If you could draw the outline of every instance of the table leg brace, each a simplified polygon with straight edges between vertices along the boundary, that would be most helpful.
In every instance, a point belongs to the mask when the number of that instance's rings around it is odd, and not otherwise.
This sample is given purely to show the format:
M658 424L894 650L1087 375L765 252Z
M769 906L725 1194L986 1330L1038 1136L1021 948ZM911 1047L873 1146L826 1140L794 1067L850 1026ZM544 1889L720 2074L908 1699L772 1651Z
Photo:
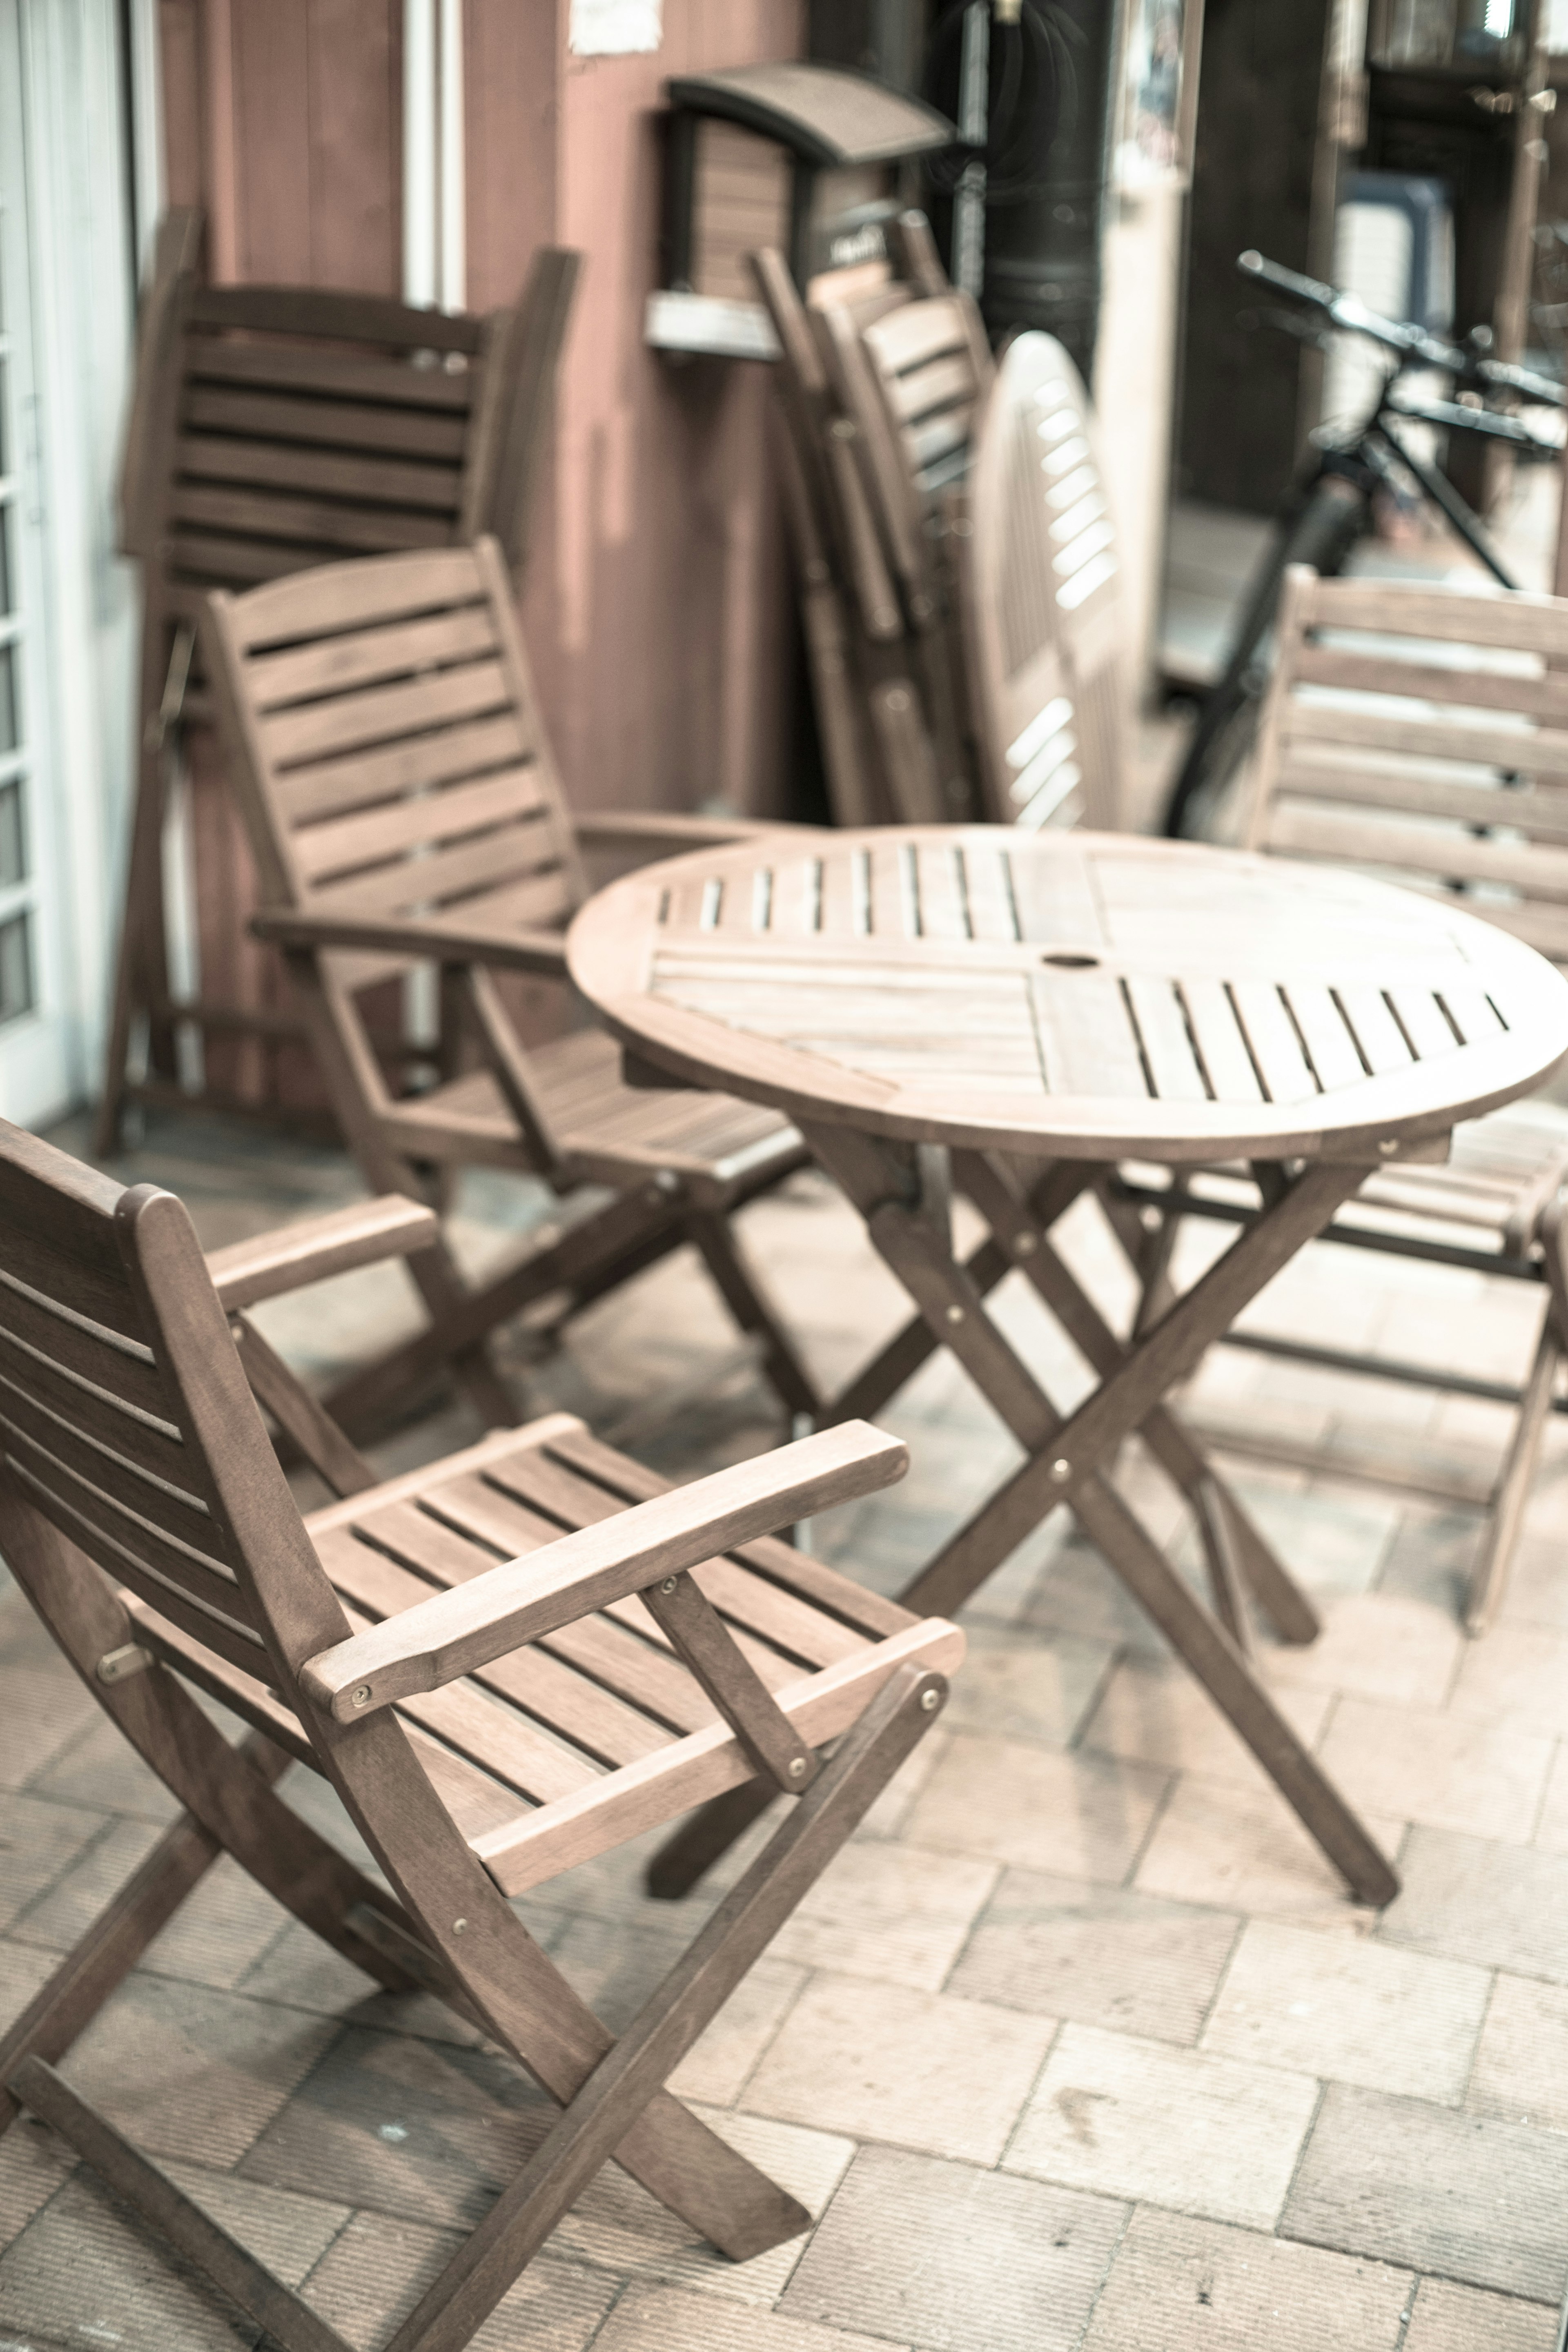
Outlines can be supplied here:
M929 1607L933 1590L956 1606L1056 1505L1068 1502L1111 1566L1192 1669L1360 1899L1381 1906L1397 1892L1398 1881L1370 1837L1279 1712L1231 1634L1196 1596L1100 1474L1125 1436L1141 1425L1251 1297L1325 1223L1366 1171L1310 1168L1121 1361L1084 1406L1064 1420L985 1312L983 1295L954 1257L946 1214L924 1204L911 1156L841 1128L807 1128L807 1141L861 1210L875 1244L925 1317L1026 1449L1030 1457L902 1597L905 1605Z

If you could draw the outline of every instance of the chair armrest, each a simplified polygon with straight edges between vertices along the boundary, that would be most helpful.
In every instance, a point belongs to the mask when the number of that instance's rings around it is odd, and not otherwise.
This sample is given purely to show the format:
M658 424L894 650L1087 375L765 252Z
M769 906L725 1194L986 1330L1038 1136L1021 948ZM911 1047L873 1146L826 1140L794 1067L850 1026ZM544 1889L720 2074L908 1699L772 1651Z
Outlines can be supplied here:
M649 852L669 855L770 835L784 830L795 835L810 828L736 818L709 817L668 812L594 812L574 818L574 824L580 845L586 847L646 847Z
M406 1256L431 1246L439 1235L439 1222L431 1210L399 1195L386 1195L287 1226L207 1254L205 1262L222 1306L231 1313L264 1299L279 1296L356 1267L395 1256Z
M495 934L438 919L389 919L317 914L293 908L262 908L250 919L252 935L286 949L326 949L390 954L448 963L475 963L494 969L510 969L564 982L567 972L563 939L553 933L519 929Z
M395 1701L436 1689L537 1639L793 1520L894 1483L909 1466L906 1446L862 1422L850 1422L642 1503L431 1598L308 1660L299 1677L309 1700L339 1721L349 1722Z

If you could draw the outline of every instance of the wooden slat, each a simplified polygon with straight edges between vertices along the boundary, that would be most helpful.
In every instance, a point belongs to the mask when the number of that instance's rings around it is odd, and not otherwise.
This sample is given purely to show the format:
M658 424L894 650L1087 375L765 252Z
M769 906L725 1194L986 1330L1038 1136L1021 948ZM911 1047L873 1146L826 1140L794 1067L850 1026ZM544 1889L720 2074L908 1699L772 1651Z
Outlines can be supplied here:
M1445 879L1480 879L1514 885L1528 896L1561 902L1568 901L1568 851L1525 844L1515 845L1475 836L1451 827L1403 823L1348 811L1331 816L1294 803L1279 811L1272 828L1273 845L1285 850L1402 871L1420 871Z
M1200 1101L1207 1099L1207 1089L1193 1047L1180 998L1173 982L1133 974L1127 982L1128 994L1156 1096L1164 1100Z
M1321 745L1460 762L1534 775L1568 776L1568 731L1425 719L1407 711L1394 712L1312 701L1293 695L1286 703L1281 730L1286 741L1293 745ZM1419 689L1413 679L1405 689L1413 698Z
M336 503L329 499L291 497L262 489L212 489L181 478L171 490L170 511L175 524L268 541L297 542L340 554L346 551L372 553L415 547L439 548L452 543L453 521L409 510L392 511Z
M142 1411L169 1423L172 1411L167 1389L148 1349L88 1319L0 1267L0 1328L62 1366Z
M1365 1073L1357 1045L1333 993L1324 983L1292 982L1285 992L1320 1085L1325 1093L1359 1082Z
M1402 659L1384 651L1371 652L1307 640L1297 646L1292 666L1292 682L1372 695L1383 694L1471 708L1515 711L1541 721L1568 722L1568 677L1559 670L1525 674L1510 670L1454 668L1443 663Z
M11 1471L35 1505L65 1534L111 1575L148 1599L161 1613L237 1665L264 1676L271 1671L263 1643L238 1617L216 1606L204 1607L196 1596L159 1573L143 1553L121 1541L105 1511L89 1504L83 1490L65 1491L62 1484L41 1478L29 1465L12 1455ZM212 1589L227 1596L230 1589L215 1584Z
M416 308L386 298L340 289L249 283L242 285L200 287L193 290L186 317L192 331L237 331L247 336L275 333L291 337L315 337L338 342L383 344L403 351L438 350L470 355L479 348L480 322L471 315Z
M1344 983L1335 992L1356 1037L1363 1060L1374 1075L1406 1068L1412 1058L1410 1048L1381 991L1357 983Z
M432 845L500 824L527 824L540 827L542 841L551 840L546 822L549 812L532 793L535 776L529 769L510 768L478 779L298 831L294 838L295 857L301 880L310 886L331 875L403 856L414 848Z
M1182 991L1195 1042L1215 1101L1240 1106L1262 1101L1262 1089L1229 995L1222 982L1209 978L1184 978Z
M241 589L279 582L297 572L313 571L341 557L341 549L323 542L311 543L187 530L173 532L167 541L169 574L174 597L188 594L193 611L199 609L202 594L216 587Z
M253 656L246 673L257 709L265 716L289 701L369 686L385 679L473 658L495 650L495 635L489 613L481 604L390 625L347 631L278 653Z
M285 822L291 825L335 816L349 810L452 782L530 757L531 750L517 713L509 709L489 718L439 729L370 754L356 754L305 766L275 778L276 803Z
M388 408L466 415L473 403L474 372L425 368L383 360L349 358L300 346L252 341L193 339L187 345L186 373L188 382L308 392L324 400L378 403Z
M415 730L425 732L443 723L470 719L504 709L510 698L501 666L496 659L481 659L411 682L375 686L268 716L258 723L267 755L275 767L299 766Z
M1373 760L1310 763L1297 758L1285 761L1274 789L1277 801L1290 797L1398 812L1431 820L1447 818L1468 824L1518 828L1533 838L1568 842L1568 792L1525 783L1518 788L1437 773L1429 768L1416 771L1380 764ZM1273 845L1271 811L1268 841Z
M307 581L292 581L250 595L228 617L239 648L248 656L283 643L297 644L316 636L404 621L419 615L472 604L483 598L483 583L475 550L466 547L430 551L416 566L396 558L326 565Z
M281 489L310 494L374 509L384 507L415 509L455 518L461 501L460 472L452 466L358 457L335 449L327 451L218 436L188 435L176 445L175 471L186 482L224 482L266 490Z
M1149 1086L1131 1018L1118 981L1093 971L1039 973L1030 984L1047 1087L1053 1095L1108 1096L1148 1098Z
M128 1453L87 1434L76 1424L41 1404L36 1393L0 1376L0 1415L8 1428L180 1542L201 1554L214 1571L227 1579L230 1571L222 1559L225 1545L203 1498L192 1489L189 1462L177 1462L183 1483L161 1479Z
M1232 998L1269 1099L1276 1103L1305 1100L1316 1095L1318 1088L1279 988L1268 982L1242 978L1232 986Z
M310 893L311 910L328 916L336 913L369 918L439 906L528 877L542 877L541 904L555 905L559 892L560 849L552 831L529 810L520 819L455 845L402 858L346 881L320 887ZM477 896L473 912L482 923L483 896Z
M1315 583L1304 615L1307 627L1364 632L1531 653L1557 661L1568 659L1568 624L1555 598L1521 591L1468 587L1461 595L1439 586L1425 587L1399 582L1397 605L1391 604L1384 582L1340 579Z
M302 399L296 395L191 383L185 390L181 411L184 430L193 436L226 435L257 440L363 450L384 450L390 455L451 466L456 479L465 454L468 427L467 415L337 400Z
M928 364L906 373L892 375L886 387L886 396L892 414L907 424L937 409L961 405L967 411L973 405L975 391L974 373L966 351L942 352Z
M1409 983L1394 986L1387 992L1399 1022L1413 1045L1416 1058L1424 1060L1457 1050L1457 1041L1430 989ZM1437 1171L1422 1171L1428 1181Z
M181 1434L175 1425L118 1397L86 1375L79 1375L7 1329L0 1327L0 1377L76 1428L178 1487L188 1485L190 1475Z
M956 296L911 300L862 328L862 340L881 370L890 376L900 376L949 352L968 353L968 337Z

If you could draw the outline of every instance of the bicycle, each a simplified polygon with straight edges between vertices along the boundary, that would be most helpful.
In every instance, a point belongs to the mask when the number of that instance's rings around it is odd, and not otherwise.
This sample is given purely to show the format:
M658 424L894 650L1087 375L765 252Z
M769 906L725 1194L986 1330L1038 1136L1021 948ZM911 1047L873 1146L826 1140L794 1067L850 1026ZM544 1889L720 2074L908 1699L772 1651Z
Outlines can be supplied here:
M1510 414L1465 404L1463 393L1491 400L1509 394L1568 408L1565 387L1538 373L1489 357L1489 331L1477 329L1462 345L1444 341L1412 322L1392 320L1370 310L1358 297L1289 270L1250 249L1237 258L1242 273L1317 310L1324 324L1315 330L1289 313L1266 313L1270 322L1325 349L1328 328L1364 336L1393 357L1370 411L1343 435L1319 428L1309 456L1279 502L1269 548L1250 585L1226 668L1204 702L1164 815L1167 837L1198 837L1251 740L1266 677L1265 647L1285 571L1289 564L1308 563L1321 574L1337 574L1372 523L1374 501L1382 491L1401 495L1401 475L1411 479L1498 582L1510 590L1519 585L1494 548L1479 519L1435 465L1411 445L1404 427L1421 424L1503 442L1528 457L1558 459L1561 446ZM1451 375L1456 397L1446 401L1397 397L1401 380L1416 368Z

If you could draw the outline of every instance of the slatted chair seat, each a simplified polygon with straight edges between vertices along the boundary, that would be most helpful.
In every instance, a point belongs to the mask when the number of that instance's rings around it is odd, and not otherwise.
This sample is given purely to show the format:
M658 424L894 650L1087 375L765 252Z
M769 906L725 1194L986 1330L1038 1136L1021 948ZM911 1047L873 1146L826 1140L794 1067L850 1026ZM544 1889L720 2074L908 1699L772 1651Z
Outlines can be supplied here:
M1278 650L1241 817L1244 846L1273 856L1329 860L1450 900L1522 938L1562 966L1568 956L1568 601L1514 592L1353 579L1323 581L1304 566L1287 572L1277 629ZM1490 1506L1487 1537L1467 1606L1468 1630L1482 1632L1500 1600L1568 1338L1568 1265L1557 1220L1568 1171L1568 1109L1538 1098L1459 1128L1446 1166L1394 1168L1371 1179L1327 1236L1539 1283L1547 1294L1540 1334ZM1337 1008L1337 1025L1315 1050L1355 1053L1373 1069L1397 1070L1426 1047L1412 1004L1389 1002ZM1376 1374L1379 1360L1282 1339L1282 1344L1337 1368ZM1500 1017L1480 1000L1446 1008L1448 1023ZM1430 1371L1432 1386L1465 1385L1464 1367Z
M632 1593L458 1682L398 1704L396 1712L460 1832L502 1891L515 1895L567 1866L754 1778L754 1769L723 1717L640 1599ZM431 1597L668 1490L663 1483L593 1438L581 1422L559 1414L519 1431L498 1433L425 1471L403 1475L311 1513L303 1525L354 1633ZM742 1655L813 1746L843 1731L866 1702L868 1675L885 1675L889 1657L930 1652L931 1626L776 1540L763 1539L703 1567L700 1580ZM268 1687L131 1593L121 1594L142 1640L168 1664L315 1769L320 1763L303 1724Z
M174 730L212 724L212 697L195 635L206 593L217 586L237 590L358 555L466 544L485 530L500 536L515 572L525 561L529 509L578 263L573 253L541 252L520 302L483 317L437 312L364 294L310 288L199 285L200 215L176 210L162 225L139 332L137 370L120 484L120 549L142 564L143 596L139 778L99 1149L113 1150L125 1101L192 1093L189 1070L177 1074L175 1043L182 1031L205 1037L210 1055L249 1032L277 1039L299 1031L285 1009L238 1003L224 972L205 971L197 996L173 986L162 876L168 754ZM206 809L201 855L244 875L244 856L221 802ZM132 1081L132 1026L149 1024L147 1075ZM198 1093L218 1100L224 1090L209 1071ZM215 964L232 954L232 942L209 939Z
M619 1184L632 1169L678 1174L692 1201L711 1209L726 1206L738 1187L782 1177L801 1165L802 1147L796 1132L772 1114L733 1098L682 1090L640 1090L624 1083L621 1049L603 1033L588 1030L535 1050L529 1059L542 1105L557 1145L563 1176L573 1181ZM391 1149L416 1157L515 1167L521 1146L517 1118L490 1071L465 1074L383 1114L381 1129Z
M517 973L565 985L564 929L588 893L580 841L596 829L574 824L559 786L498 544L485 538L473 546L361 560L208 599L202 635L226 746L266 902L253 929L282 946L338 1120L374 1192L417 1192L419 1166L479 1164L541 1176L563 1195L589 1183L610 1186L616 1199L473 1294L443 1245L408 1260L433 1318L430 1329L335 1392L331 1411L352 1422L397 1400L406 1386L448 1362L489 1423L516 1418L483 1345L493 1328L546 1295L583 1303L682 1243L694 1242L742 1329L761 1335L766 1372L790 1412L814 1412L820 1400L792 1340L731 1233L730 1215L807 1159L788 1120L713 1094L639 1090L623 1080L618 1048L594 1031L530 1048L509 1013L497 979ZM422 964L439 971L443 1034L416 1092L380 1064L365 1023L365 991ZM621 845L721 839L745 827L658 816L598 819L604 835Z
M0 2042L0 2135L26 2110L56 2127L124 2201L289 2352L346 2352L341 2338L74 2091L57 2064L221 1853L387 1990L432 1991L531 2074L564 2112L393 2338L392 2352L459 2352L611 2157L729 2256L743 2261L801 2232L805 2210L661 2087L938 1716L963 1634L877 1598L772 1538L777 1526L890 1483L908 1463L899 1444L854 1423L673 1492L563 1415L498 1434L419 1471L378 1482L231 1307L287 1286L280 1266L315 1278L430 1222L408 1202L373 1203L356 1237L281 1235L225 1254L216 1279L179 1201L152 1186L129 1190L0 1123L0 1546L13 1575L87 1688L184 1811ZM618 2043L546 1958L506 1898L760 1776L792 1801L783 1825ZM315 1455L344 1497L301 1519L246 1381L260 1367L272 1409L321 1439ZM291 1759L330 1780L385 1876L376 1885L274 1793ZM195 1694L219 1698L251 1727L235 1748Z

